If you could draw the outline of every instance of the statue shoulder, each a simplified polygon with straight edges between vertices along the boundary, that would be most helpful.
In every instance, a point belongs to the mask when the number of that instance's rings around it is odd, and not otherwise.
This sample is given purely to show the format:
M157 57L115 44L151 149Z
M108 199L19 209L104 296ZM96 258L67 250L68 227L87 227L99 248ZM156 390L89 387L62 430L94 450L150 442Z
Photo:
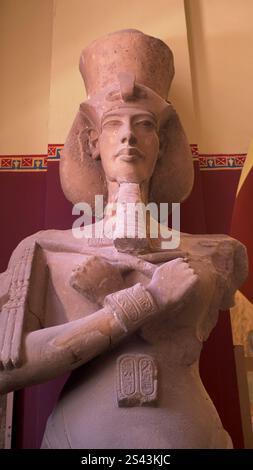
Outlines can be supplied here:
M17 264L24 258L24 254L30 252L34 251L35 244L38 243L41 237L46 235L49 231L40 231L36 233L27 237L21 241L13 251L10 258L6 271L0 274L0 309L5 304L8 299L8 295L10 287L12 282L14 269Z
M239 241L228 236L225 236L218 244L212 255L212 261L216 270L222 279L224 284L224 293L221 306L220 308L224 310L230 308L234 305L234 296L237 289L239 289L248 276L248 259L246 246Z
M40 244L40 241L51 236L55 232L59 232L56 230L41 230L23 239L16 247L13 251L9 261L7 270L11 270L16 261L20 258L26 249L32 248L35 244L36 243Z
M191 256L194 258L196 257L204 262L208 259L212 264L223 286L223 292L224 292L221 309L227 309L234 305L233 297L236 291L243 283L246 279L248 274L248 259L246 247L239 241L227 235L191 235L183 234L183 242Z
M36 244L42 248L42 249L54 251L71 251L73 248L73 251L80 251L82 244L78 241L73 239L72 230L57 230L51 229L49 230L43 230L29 236L22 240L13 251L8 265L8 269L12 269L13 265L22 257L25 251L33 248Z

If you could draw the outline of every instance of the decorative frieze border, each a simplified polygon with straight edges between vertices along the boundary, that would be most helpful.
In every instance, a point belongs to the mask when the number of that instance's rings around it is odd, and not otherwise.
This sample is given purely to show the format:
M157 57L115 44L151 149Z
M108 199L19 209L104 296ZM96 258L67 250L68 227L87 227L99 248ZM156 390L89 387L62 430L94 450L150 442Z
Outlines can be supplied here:
M62 148L63 148L63 144L48 144L48 155L0 155L0 172L30 172L47 171L48 162L55 161L59 161ZM201 171L228 170L241 170L244 164L246 158L246 154L199 154L198 148L197 144L190 144L193 160L199 162L199 167Z
M210 154L200 154L198 158L199 162L199 166L201 171L217 170L241 170L244 164L246 158L246 154L216 154L218 155Z
M49 144L48 147L48 161L55 161L60 160L60 153L63 148L64 145L62 144Z
M15 156L9 155L0 155L0 172L30 172L47 171L47 163L48 155L13 155Z
M192 153L193 161L198 161L199 154L198 149L198 145L196 144L190 144L191 152Z

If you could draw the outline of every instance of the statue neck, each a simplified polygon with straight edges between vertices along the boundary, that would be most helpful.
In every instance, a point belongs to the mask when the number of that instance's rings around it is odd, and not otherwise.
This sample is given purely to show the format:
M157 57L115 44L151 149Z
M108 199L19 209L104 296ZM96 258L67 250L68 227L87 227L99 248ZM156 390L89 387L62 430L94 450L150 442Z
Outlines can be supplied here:
M149 186L147 182L140 185L136 183L123 182L119 184L115 182L108 182L108 211L105 216L105 220L107 223L111 221L113 243L118 251L131 252L149 251L150 247L150 242L148 225L145 212L146 211L141 209L148 204L148 194Z
M125 203L130 202L141 202L147 205L148 201L149 186L149 182L144 182L141 184L126 182L122 182L122 183L107 181L108 195L108 204L112 204L118 201L120 197L120 201ZM124 197L127 200L123 200Z

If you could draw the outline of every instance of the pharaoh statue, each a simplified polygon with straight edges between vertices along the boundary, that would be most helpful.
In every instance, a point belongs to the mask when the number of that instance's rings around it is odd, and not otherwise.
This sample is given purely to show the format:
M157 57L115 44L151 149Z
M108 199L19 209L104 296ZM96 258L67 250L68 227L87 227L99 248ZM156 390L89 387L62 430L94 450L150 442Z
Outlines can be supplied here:
M103 218L83 229L84 237L77 236L75 230L52 230L42 231L23 240L13 252L6 272L0 275L0 392L4 393L48 380L68 371L72 371L46 426L42 448L230 448L232 444L228 433L224 430L217 412L200 379L198 364L202 345L217 322L219 309L227 309L233 305L234 292L247 276L247 259L244 246L226 235L191 235L182 233L177 247L164 248L161 223L156 237L151 229L151 217L129 217L128 208L150 203L179 203L189 195L193 182L193 169L191 153L180 120L167 97L174 72L172 52L166 44L137 30L122 30L96 40L82 52L79 66L89 98L81 105L66 141L60 164L61 185L66 197L75 204L83 202L94 208L95 195L101 195L108 204Z

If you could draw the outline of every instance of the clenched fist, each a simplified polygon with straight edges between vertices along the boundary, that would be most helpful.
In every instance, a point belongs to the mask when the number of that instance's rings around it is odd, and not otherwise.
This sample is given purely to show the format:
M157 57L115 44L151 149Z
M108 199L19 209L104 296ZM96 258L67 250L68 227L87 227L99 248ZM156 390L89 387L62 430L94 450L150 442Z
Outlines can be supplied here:
M146 287L153 297L160 310L163 310L167 308L176 309L180 307L180 305L184 303L186 299L193 291L198 281L198 277L194 272L194 271L183 258L178 258L168 262L157 268L153 274L151 282Z

